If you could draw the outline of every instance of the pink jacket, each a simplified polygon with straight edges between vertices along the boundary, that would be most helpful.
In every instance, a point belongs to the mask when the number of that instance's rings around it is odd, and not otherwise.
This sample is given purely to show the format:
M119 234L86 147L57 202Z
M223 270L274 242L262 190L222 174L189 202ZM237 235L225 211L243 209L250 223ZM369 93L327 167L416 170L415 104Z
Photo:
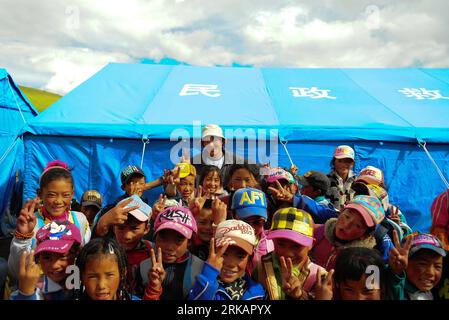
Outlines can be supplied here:
M442 193L435 198L432 204L431 209L432 222L432 226L444 228L449 235L449 189L448 189Z
M274 244L272 240L268 239L267 238L267 231L264 231L261 235L260 241L258 243L253 252L253 258L251 262L250 260L247 266L247 271L250 275L251 276L254 269L263 256L273 251L274 251Z

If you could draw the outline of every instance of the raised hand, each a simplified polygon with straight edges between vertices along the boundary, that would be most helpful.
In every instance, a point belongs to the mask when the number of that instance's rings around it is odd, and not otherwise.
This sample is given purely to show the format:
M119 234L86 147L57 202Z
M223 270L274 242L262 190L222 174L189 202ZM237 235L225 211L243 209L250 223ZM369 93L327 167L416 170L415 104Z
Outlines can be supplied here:
M192 213L195 217L199 214L203 207L207 199L210 195L208 191L204 191L202 186L199 186L196 191L196 196L190 199L189 200L189 208Z
M287 189L283 188L279 181L276 181L276 187L269 187L268 189L273 195L276 199L280 201L293 202L293 194Z
M107 219L109 225L120 225L124 223L128 218L128 216L129 212L138 208L140 207L137 205L129 207L125 207L133 201L133 199L127 199L122 202L118 204L113 208L106 213L105 216Z
M316 281L314 287L315 299L318 300L332 300L333 296L333 281L334 269L332 269L328 272L321 268L319 268L316 277Z
M226 203L225 203L218 198L213 199L212 208L212 215L214 224L217 225L221 222L226 220L227 216L227 207Z
M34 213L40 201L41 200L37 197L32 200L27 199L27 200L20 212L19 216L16 223L16 229L19 233L26 234L32 233L36 225L37 219L35 213Z
M210 246L209 255L207 261L210 265L217 269L221 271L221 270L223 266L223 255L226 251L229 245L230 245L234 242L228 238L223 238L218 242L217 243L217 248L218 250L216 252L215 242L215 238L213 237L210 242Z
M408 264L408 257L409 253L412 243L412 237L410 236L406 237L403 245L401 245L397 232L393 229L393 242L395 247L390 251L389 258L389 264L393 272L397 274L401 274L407 268Z
M152 218L156 218L158 214L165 210L165 202L167 198L167 196L163 194L160 194L159 198L152 208Z
M171 171L169 176L168 179L169 184L174 185L179 184L180 182L179 173L180 175L180 167L176 167L173 171Z
M292 165L290 168L290 171L295 175L297 174L298 168L296 165Z
M181 157L179 162L182 163L189 163L190 165L190 149L182 148L182 157Z
M401 220L399 216L399 206L394 206L390 205L391 212L388 218L393 221L397 224L399 225L401 222Z
M32 251L28 254L27 251L23 251L20 259L19 280L19 291L25 295L30 295L34 294L36 286L38 282L40 275L40 270L39 266L35 263L34 256L34 250L30 250Z
M152 248L150 253L151 255L152 267L149 271L148 276L149 274L149 286L154 290L158 291L162 288L162 284L165 278L166 274L166 273L163 266L161 249L159 246L158 251L157 258L156 258L154 250Z
M282 255L280 258L281 268L282 288L285 293L289 296L295 299L300 299L303 293L302 288L303 284L298 277L293 274L293 268L294 270L293 264L291 258L285 259ZM304 265L309 259L304 259L299 263L298 269L301 270Z

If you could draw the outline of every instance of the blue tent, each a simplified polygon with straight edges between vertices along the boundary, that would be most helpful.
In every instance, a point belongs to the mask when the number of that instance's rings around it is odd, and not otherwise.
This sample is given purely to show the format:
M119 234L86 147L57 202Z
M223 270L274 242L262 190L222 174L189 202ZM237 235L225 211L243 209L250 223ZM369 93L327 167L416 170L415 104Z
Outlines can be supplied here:
M340 144L350 144L356 151L356 172L367 165L374 165L384 170L391 201L401 207L412 226L419 230L427 230L430 224L429 210L432 200L445 186L417 141L425 142L436 162L447 177L449 169L449 69L314 69L203 67L114 63L109 65L53 105L28 125L24 136L26 152L25 159L27 174L23 193L28 197L34 196L39 176L47 161L59 158L69 163L74 169L76 192L78 199L84 190L93 188L102 192L108 202L120 194L119 170L129 164L140 164L145 149L143 167L148 179L159 178L163 169L172 167L179 154L181 145L190 146L194 154L199 148L200 125L215 123L223 127L233 149L263 163L267 161L290 167L289 159L279 140L285 143L301 174L312 169L327 172L334 148ZM154 196L161 190L155 190L149 196Z
M20 190L20 181L23 181L23 167L24 149L23 142L18 135L25 124L38 114L31 104L16 85L11 77L6 70L0 68L0 162L1 171L0 178L0 194L2 195L0 203L0 235L6 236L15 224L14 211L15 206L20 207L20 203L16 204L11 198L19 193L14 192Z

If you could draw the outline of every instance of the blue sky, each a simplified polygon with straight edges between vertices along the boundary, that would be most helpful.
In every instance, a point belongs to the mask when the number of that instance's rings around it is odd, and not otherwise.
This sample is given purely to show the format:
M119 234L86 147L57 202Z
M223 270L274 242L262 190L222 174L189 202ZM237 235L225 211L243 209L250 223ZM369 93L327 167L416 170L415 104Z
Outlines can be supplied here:
M321 1L216 0L212 1L194 0L130 0L126 1L108 0L64 0L60 1L0 0L0 10L3 14L0 23L0 67L6 68L18 83L64 94L68 92L94 74L109 62L138 63L145 59L156 62L177 61L192 65L313 67L449 67L449 18L449 2L442 0L372 1L356 0L334 1L329 0Z

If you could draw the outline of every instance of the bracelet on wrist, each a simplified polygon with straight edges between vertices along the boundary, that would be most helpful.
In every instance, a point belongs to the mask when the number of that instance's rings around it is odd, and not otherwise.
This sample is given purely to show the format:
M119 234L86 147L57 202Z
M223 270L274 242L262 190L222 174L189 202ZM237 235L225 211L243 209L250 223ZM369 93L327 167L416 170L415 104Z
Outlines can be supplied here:
M29 239L33 238L34 234L34 231L28 233L24 233L26 234L20 232L16 230L14 236L15 238L20 239Z

